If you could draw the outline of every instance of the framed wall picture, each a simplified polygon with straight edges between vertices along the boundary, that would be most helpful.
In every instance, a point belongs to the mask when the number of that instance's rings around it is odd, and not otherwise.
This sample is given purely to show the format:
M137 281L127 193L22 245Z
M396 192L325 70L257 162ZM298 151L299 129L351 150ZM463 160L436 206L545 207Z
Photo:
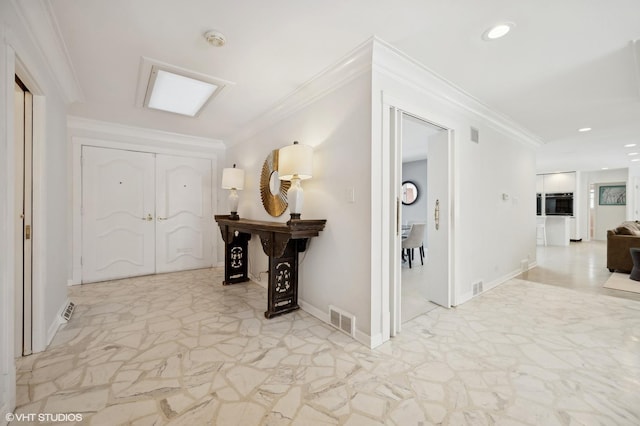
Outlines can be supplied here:
M606 205L615 206L626 205L626 185L603 185L599 187L599 205Z

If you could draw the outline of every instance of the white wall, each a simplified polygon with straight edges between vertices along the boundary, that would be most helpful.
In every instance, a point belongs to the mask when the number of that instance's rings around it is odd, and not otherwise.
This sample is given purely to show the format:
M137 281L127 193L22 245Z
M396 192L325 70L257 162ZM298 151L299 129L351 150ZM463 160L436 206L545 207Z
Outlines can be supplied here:
M213 187L212 200L213 212L218 211L218 200L222 197L226 199L227 194L220 189L221 171L224 164L225 152L224 144L219 140L179 134L151 129L123 125L69 116L68 122L70 147L68 161L72 166L71 188L72 192L70 206L69 225L72 235L69 239L68 248L71 255L69 256L70 284L80 284L82 280L82 268L80 260L82 252L81 239L81 149L84 145L162 154L199 157L212 159ZM224 265L224 248L218 228L214 227L214 263Z
M67 218L69 194L67 184L66 103L59 80L55 80L48 61L43 56L43 50L33 44L34 37L28 28L23 25L24 17L14 8L15 2L3 1L0 5L0 85L0 155L0 292L2 296L0 309L2 317L0 324L0 409L3 420L5 411L12 410L15 404L15 372L13 344L14 328L14 268L15 256L12 237L18 214L14 201L13 96L14 73L18 73L34 96L35 111L34 118L34 217L33 221L34 267L33 287L34 327L33 344L36 351L44 349L59 324L58 313L66 301L66 285L68 274L68 253L66 249L68 234Z
M371 191L370 172L370 75L366 74L350 79L341 86L335 87L303 108L296 111L273 126L261 130L248 140L233 145L227 152L227 168L234 163L245 170L245 189L240 193L239 216L246 218L282 222L289 220L288 210L278 218L271 217L262 206L259 190L260 172L265 159L271 151L290 144L295 140L314 147L313 178L302 182L305 195L302 219L327 219L325 230L311 240L309 250L301 255L299 282L299 296L302 308L327 321L330 304L355 315L358 335L369 335L370 301L370 195ZM250 268L253 276L267 269L267 259L260 246L258 237L254 236L250 242ZM347 188L354 188L355 203L347 202ZM220 214L228 214L225 203L220 203ZM262 280L266 286L267 274L262 274Z
M607 237L607 230L614 229L620 225L626 218L626 205L619 206L605 205L601 205L599 202L600 187L608 185L626 185L625 180L620 182L600 183L595 184L595 232L594 239L600 241L606 241Z
M580 197L576 203L578 210L578 215L581 219L579 223L580 229L580 234L584 240L590 240L589 225L589 218L590 214L589 201L589 189L591 185L608 184L622 184L626 183L629 176L629 170L625 168L619 169L581 172L578 182L578 190ZM598 187L596 187L596 196L595 203L596 211L595 224L596 232L594 240L606 240L606 230L617 227L619 223L632 217L628 207L622 206L598 206ZM601 212L598 207L606 207ZM628 185L627 196L629 196L629 187Z
M535 216L531 214L535 207L535 140L524 131L435 77L426 70L374 40L370 45L356 50L355 56L372 50L373 70L341 86L336 86L281 119L275 125L258 130L254 136L231 147L227 154L228 168L233 162L246 171L245 189L241 195L239 214L250 219L287 221L288 215L275 220L265 212L261 204L258 185L262 163L271 150L290 144L294 140L314 146L314 178L303 182L306 197L303 218L327 218L326 230L311 242L311 248L301 264L300 296L303 308L326 320L329 303L354 314L360 339L374 345L380 344L389 307L383 305L383 287L388 276L382 235L391 200L385 200L384 170L388 171L390 158L383 144L383 100L401 103L407 111L454 131L453 154L454 289L456 302L461 303L471 297L471 283L482 278L487 290L521 271L521 261L535 262ZM250 271L255 275L266 269L266 259L255 237L251 245ZM481 141L478 145L469 141L469 126L479 129ZM345 193L350 186L355 189L355 204L347 203ZM426 88L448 91L456 100L435 95ZM415 77L412 81L402 78L407 69ZM502 193L510 197L503 201Z
M453 211L449 212L453 221L453 285L454 303L459 304L471 298L473 281L484 280L484 291L521 272L521 261L526 260L530 265L534 263L536 254L535 231L535 181L535 148L540 145L538 140L516 124L495 113L479 102L427 70L419 64L392 48L376 41L373 54L374 60L372 107L373 120L372 145L374 160L380 160L379 167L384 169L386 147L383 136L385 107L390 104L453 131ZM386 311L384 279L372 282L372 335L383 334ZM373 201L372 214L378 209L384 212L390 201L381 197ZM480 144L470 142L470 126L480 130ZM386 219L373 216L374 228L378 225L384 230ZM385 276L384 269L380 268L381 273L372 272L372 277ZM509 200L502 200L502 193L508 194ZM384 241L373 241L384 248Z

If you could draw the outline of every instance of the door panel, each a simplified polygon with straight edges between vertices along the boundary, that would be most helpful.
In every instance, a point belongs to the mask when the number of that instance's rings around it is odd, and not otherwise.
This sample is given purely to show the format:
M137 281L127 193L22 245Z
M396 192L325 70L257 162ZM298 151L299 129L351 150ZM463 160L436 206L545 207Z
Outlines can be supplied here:
M15 227L14 243L16 256L15 259L15 280L16 284L15 299L15 318L16 322L15 337L15 355L21 355L23 348L23 328L24 320L23 316L24 302L23 279L24 272L22 255L24 244L24 174L24 91L16 81L14 90L15 132L15 173L16 177L15 182L16 204L18 222Z
M33 222L33 95L29 92L25 90L24 97L24 189L23 193L24 229L23 266L23 343L22 354L26 356L32 354L32 309L33 305L32 260L33 239L38 237L34 236Z
M82 279L84 283L154 273L155 267L154 198L154 154L93 147L83 147L82 210L83 232Z
M425 248L427 252L425 263L426 269L427 285L423 287L425 298L444 307L450 307L450 250L449 246L450 218L449 157L449 132L444 130L428 138L428 156L427 179L428 184L427 197L427 207L428 211L427 220L427 243Z
M32 223L32 131L33 99L32 95L16 77L14 88L15 170L15 201L17 222L15 228L15 291L15 354L20 356L32 354Z
M211 267L213 262L212 255L212 209L211 160L165 155L158 155L156 159L156 210L157 214L156 231L157 246L156 253L156 271L159 273L179 270Z

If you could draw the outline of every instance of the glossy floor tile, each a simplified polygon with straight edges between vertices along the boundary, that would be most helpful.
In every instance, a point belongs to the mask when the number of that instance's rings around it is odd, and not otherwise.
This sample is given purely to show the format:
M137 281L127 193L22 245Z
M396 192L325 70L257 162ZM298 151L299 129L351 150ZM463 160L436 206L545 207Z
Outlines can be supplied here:
M404 323L413 319L436 308L438 305L431 302L425 297L425 287L429 285L426 275L426 266L421 265L419 259L409 268L407 263L403 263L401 273L401 321Z
M536 254L538 266L522 274L518 278L541 283L568 288L583 292L606 295L640 301L640 294L604 288L603 286L611 275L606 266L606 241L584 241L582 242L573 242L568 246L538 246Z
M60 329L47 351L19 360L17 413L83 413L83 424L108 425L289 425L432 425L638 425L640 418L640 302L513 279L456 308L447 310L439 307L404 324L402 334L373 351L302 311L265 320L266 290L254 283L222 287L223 269L205 269L72 287L69 294L78 307L69 323Z

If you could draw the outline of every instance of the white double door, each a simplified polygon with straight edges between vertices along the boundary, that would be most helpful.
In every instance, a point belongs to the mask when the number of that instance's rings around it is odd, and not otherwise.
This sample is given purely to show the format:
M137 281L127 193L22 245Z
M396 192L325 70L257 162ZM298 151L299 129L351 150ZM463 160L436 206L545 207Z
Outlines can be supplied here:
M213 264L212 232L212 167L210 159L185 157L84 146L82 150L82 283L173 271L209 267Z

